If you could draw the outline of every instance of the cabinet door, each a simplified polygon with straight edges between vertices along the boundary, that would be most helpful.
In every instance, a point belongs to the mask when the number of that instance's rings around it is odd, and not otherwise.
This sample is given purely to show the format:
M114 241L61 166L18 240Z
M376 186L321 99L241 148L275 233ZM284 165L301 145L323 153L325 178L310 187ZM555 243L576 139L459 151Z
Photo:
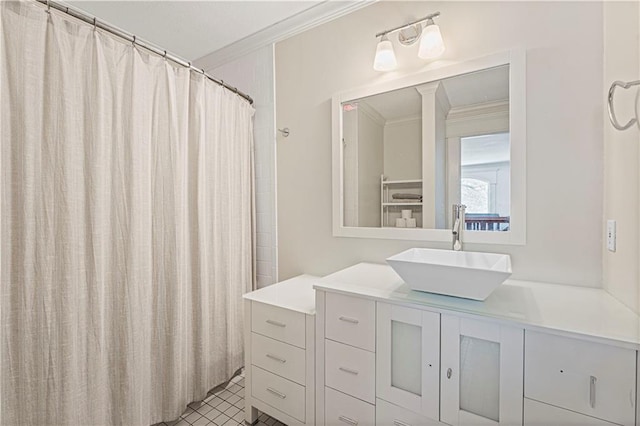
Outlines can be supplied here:
M383 303L378 303L377 312L376 393L377 397L433 419L439 419L439 368L440 314Z
M522 329L442 314L441 343L442 347L441 380L441 421L454 426L474 425L522 425L523 401L523 333Z

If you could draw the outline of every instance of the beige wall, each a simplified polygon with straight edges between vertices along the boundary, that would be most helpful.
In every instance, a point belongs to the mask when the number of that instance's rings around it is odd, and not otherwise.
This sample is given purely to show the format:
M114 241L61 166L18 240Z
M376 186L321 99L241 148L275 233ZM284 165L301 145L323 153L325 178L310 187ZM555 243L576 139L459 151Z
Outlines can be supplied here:
M302 272L325 274L360 261L384 262L385 258L409 247L422 246L448 248L449 244L333 237L331 227L331 124L330 98L336 92L387 80L428 67L429 63L417 59L415 46L408 48L396 46L400 71L379 74L371 69L377 32L439 10L443 15L438 19L448 48L442 60L458 61L515 48L526 48L527 54L527 246L467 245L466 249L511 253L515 278L600 287L602 282L603 130L603 61L602 4L588 2L379 2L361 10L276 44L276 85L277 127L291 127L292 135L278 144L278 211L280 280Z
M640 233L639 191L640 191L638 170L640 166L638 145L640 140L637 126L624 131L615 130L609 122L605 109L604 144L605 148L604 181L604 216L605 222L603 234L606 230L606 219L617 220L617 248L615 253L610 252L603 246L604 287L615 297L636 311L640 312L639 267L640 260L639 241ZM640 24L638 2L612 2L604 4L604 84L602 96L604 100L611 83L616 80L631 81L640 78L639 62L640 48L638 41ZM615 97L616 114L622 123L633 117L636 89L628 91L617 90Z

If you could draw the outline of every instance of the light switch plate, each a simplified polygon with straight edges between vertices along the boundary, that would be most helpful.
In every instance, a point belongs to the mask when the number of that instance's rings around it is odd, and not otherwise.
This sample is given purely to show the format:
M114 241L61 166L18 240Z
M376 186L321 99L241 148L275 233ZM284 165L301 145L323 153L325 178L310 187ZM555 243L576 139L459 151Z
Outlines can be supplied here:
M614 252L616 251L616 221L614 220L607 220L607 247L609 251Z

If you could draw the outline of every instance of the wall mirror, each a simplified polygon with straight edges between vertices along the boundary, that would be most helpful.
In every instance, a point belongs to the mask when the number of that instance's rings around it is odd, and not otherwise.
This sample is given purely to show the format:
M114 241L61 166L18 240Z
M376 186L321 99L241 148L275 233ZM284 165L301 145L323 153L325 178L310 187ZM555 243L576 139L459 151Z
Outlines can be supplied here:
M467 242L515 244L524 244L525 236L525 74L524 52L510 52L451 65L376 86L352 90L333 96L333 149L334 235L341 236L447 241L451 238L452 204L465 204L467 208L464 237Z

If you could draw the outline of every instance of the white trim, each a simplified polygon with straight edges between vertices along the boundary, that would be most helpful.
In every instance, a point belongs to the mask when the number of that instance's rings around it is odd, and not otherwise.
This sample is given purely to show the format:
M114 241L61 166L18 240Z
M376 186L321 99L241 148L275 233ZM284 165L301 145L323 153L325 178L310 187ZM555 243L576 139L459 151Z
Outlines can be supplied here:
M417 116L412 116L404 117L386 121L386 126L394 126L403 125L407 123L417 121L421 121L423 116L419 115L415 115Z
M451 108L447 120L463 120L480 116L502 116L509 113L509 100L503 100L502 101L490 102L461 107Z
M342 159L341 140L342 124L341 103L385 92L422 84L453 76L508 64L510 68L509 90L511 99L509 107L511 151L511 222L509 231L501 232L475 231L463 231L463 243L501 244L524 245L526 241L526 50L518 49L452 64L375 85L364 86L335 94L332 98L332 219L333 236L348 237L445 242L451 242L451 231L447 229L356 228L343 226L343 214Z
M326 0L320 3L248 36L222 48L201 57L193 61L194 67L211 70L270 44L283 40L335 19L375 3L378 0L334 1Z

